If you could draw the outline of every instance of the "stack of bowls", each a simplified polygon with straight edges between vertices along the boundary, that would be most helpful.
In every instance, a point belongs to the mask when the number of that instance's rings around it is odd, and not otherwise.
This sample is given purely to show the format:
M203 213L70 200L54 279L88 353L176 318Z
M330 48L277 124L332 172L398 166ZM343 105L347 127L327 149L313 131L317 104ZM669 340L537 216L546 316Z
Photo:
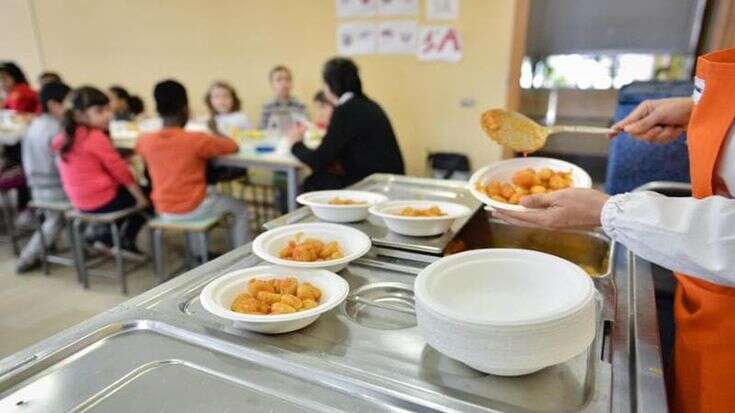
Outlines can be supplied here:
M424 269L417 277L414 285L418 326L429 345L444 354L482 372L504 376L515 376L528 374L573 358L588 348L595 336L597 308L594 285L585 272L573 263L551 255L534 251L515 249L485 249L465 252L442 258Z

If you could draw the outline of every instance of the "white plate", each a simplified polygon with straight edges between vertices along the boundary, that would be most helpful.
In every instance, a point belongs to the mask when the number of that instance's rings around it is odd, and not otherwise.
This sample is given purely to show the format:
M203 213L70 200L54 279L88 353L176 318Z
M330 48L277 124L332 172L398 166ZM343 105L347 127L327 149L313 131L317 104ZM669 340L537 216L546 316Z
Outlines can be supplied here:
M416 278L414 287L418 325L428 343L437 350L476 369L492 374L505 375L527 374L567 360L582 352L590 345L595 333L595 290L592 281L582 269L570 262L552 255L534 251L517 249L485 249L465 252L442 258L425 268Z
M371 206L389 200L385 195L364 191L340 190L330 190L328 191L320 191L305 193L296 198L298 202L303 205L309 206L313 214L318 218L325 221L341 223L362 221L368 217L368 211ZM351 205L330 205L329 201L335 197L365 202L365 204Z
M441 234L449 230L451 226L456 219L464 217L470 214L471 210L465 205L447 202L424 200L404 200L402 201L392 201L381 203L370 208L370 213L383 219L387 227L392 231L402 235L413 236L433 236ZM420 209L425 209L433 206L437 206L447 215L435 217L411 217L398 215L403 208L408 207Z
M475 185L478 183L486 184L492 180L496 180L505 183L511 183L513 175L518 171L529 168L536 169L549 168L555 171L572 171L573 188L592 188L592 180L588 173L581 168L571 163L561 160L549 158L535 157L523 157L504 160L497 162L480 169L472 175L468 184L468 189L478 200L494 209L502 210L521 211L529 211L529 209L519 205L496 201L491 198L484 193L477 190Z
M370 238L361 231L342 225L327 223L308 223L283 226L266 232L256 237L252 244L253 252L262 259L277 265L294 268L323 268L336 272L342 269L350 262L360 257L369 251L371 244ZM295 238L298 233L303 234L301 239L314 238L326 242L337 241L344 254L343 258L333 260L313 262L300 262L283 259L279 257L280 251L287 246L289 241Z
M201 292L200 297L203 308L215 315L230 320L236 328L241 328L263 333L274 334L289 332L305 327L315 321L322 313L326 312L340 304L348 296L349 288L347 282L336 274L325 270L319 269L308 270L270 266L262 266L236 271L219 277L208 284ZM308 282L322 290L322 296L317 307L297 313L277 315L254 315L239 313L230 310L230 306L236 297L247 290L247 282L253 278L264 279L280 278L291 276L298 279L299 283Z

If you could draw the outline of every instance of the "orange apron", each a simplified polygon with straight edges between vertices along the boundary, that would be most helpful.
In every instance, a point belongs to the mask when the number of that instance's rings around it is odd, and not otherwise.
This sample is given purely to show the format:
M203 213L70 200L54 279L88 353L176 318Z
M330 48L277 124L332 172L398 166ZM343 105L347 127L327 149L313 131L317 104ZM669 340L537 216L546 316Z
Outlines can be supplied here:
M676 331L674 357L674 390L672 408L677 412L735 412L735 288L720 286L685 274L676 274L678 284L675 296L675 313ZM688 140L693 197L704 198L715 194L717 182L718 161L729 130L735 118L735 49L728 49L699 57L697 64L697 77L695 95L700 97L694 108L688 130Z

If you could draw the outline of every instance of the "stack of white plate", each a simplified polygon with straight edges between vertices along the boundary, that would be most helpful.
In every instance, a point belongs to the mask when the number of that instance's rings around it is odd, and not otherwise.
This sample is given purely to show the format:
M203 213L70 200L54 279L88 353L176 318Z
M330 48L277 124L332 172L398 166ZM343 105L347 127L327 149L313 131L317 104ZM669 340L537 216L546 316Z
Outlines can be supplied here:
M552 365L564 362L585 351L594 339L596 328L596 305L594 285L585 272L573 263L551 255L529 250L511 249L485 249L465 252L442 258L424 269L415 280L416 309L418 325L426 341L436 350L473 368L491 374L510 376L528 374Z

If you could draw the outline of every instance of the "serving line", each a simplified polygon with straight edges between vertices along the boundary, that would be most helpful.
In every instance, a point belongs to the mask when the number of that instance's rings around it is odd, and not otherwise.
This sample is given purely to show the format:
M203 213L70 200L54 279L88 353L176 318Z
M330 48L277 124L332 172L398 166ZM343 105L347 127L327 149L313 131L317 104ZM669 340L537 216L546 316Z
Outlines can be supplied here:
M635 310L652 305L652 297L642 284L650 280L650 265L628 253L623 247L616 250L612 276L594 280L602 294L603 314L595 341L587 352L565 363L528 376L510 379L483 375L445 357L426 346L408 314L348 303L323 315L315 324L298 332L272 337L232 329L226 321L205 313L198 302L199 292L209 281L232 270L261 264L247 245L172 280L117 307L0 361L0 411L49 411L49 407L75 411L125 411L162 408L190 411L200 408L222 409L249 405L286 411L389 411L631 411L645 406L645 411L666 411L666 400L660 391L664 379L650 374L660 368L654 314L637 314ZM351 265L340 274L350 283L351 292L372 284L388 282L411 286L413 276L361 263ZM417 265L414 260L404 266L411 269ZM604 314L615 314L610 320Z

